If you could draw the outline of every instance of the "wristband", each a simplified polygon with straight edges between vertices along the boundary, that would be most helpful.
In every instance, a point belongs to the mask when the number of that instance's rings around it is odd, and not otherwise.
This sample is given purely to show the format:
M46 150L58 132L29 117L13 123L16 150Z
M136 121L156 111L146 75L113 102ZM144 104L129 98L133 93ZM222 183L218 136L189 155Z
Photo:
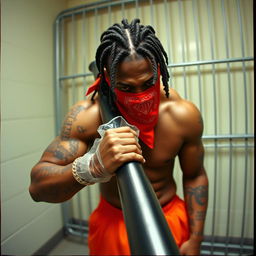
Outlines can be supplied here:
M72 171L73 175L77 182L83 185L90 185L96 183L102 183L107 182L111 179L114 174L107 171L103 163L99 150L100 143L104 135L105 131L111 128L115 128L123 126L129 126L139 134L139 130L136 127L129 124L120 116L113 119L107 123L100 126L97 130L101 137L96 139L95 140L91 148L87 153L80 157L75 160L72 165Z
M72 172L73 176L77 182L83 185L85 185L85 186L94 184L95 183L89 182L80 177L77 172L77 164L78 158L76 158L73 163L72 166Z

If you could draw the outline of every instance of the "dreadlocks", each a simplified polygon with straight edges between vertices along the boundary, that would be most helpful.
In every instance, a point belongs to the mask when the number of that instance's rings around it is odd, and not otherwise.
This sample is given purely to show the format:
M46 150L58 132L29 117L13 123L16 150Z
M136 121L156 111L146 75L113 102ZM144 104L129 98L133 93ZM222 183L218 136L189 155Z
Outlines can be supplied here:
M169 90L168 86L169 74L167 69L168 59L167 55L161 43L155 35L154 27L140 25L140 19L134 19L129 25L127 19L123 19L122 24L115 24L108 29L102 34L100 39L101 43L98 48L96 54L96 61L97 67L101 75L104 77L104 67L106 67L108 62L110 68L109 71L110 75L111 91L104 80L100 87L104 94L108 91L113 97L117 68L118 64L126 57L132 55L139 54L149 59L152 65L154 76L154 81L156 81L158 75L157 70L159 64L162 81L166 95L166 97L169 97Z

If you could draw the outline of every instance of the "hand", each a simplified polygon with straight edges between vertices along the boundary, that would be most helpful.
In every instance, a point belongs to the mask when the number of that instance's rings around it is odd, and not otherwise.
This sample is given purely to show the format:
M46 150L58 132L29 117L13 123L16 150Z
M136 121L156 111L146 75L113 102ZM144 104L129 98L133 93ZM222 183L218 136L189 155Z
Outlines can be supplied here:
M182 244L179 251L180 251L180 255L196 255L196 256L200 255L200 248L201 242L198 242L194 240L190 239L191 240L188 240Z
M127 126L128 127L123 127L112 129L108 129L105 133L103 138L100 143L99 147L99 151L104 168L110 173L113 174L120 166L126 162L133 161L137 161L143 163L146 161L142 155L141 146L139 145L136 132Z

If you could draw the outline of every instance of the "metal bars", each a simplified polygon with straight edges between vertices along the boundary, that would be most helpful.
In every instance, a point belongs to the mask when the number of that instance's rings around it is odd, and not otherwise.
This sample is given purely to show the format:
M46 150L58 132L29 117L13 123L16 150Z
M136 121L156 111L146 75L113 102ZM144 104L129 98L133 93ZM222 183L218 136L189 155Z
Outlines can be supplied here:
M243 58L234 58L218 60L214 60L198 61L188 62L184 62L173 64L168 64L168 68L186 67L191 66L207 65L214 64L218 64L232 62L243 62L252 61L255 59L252 57L247 57ZM59 80L65 80L75 78L90 76L92 76L92 73L81 73L79 74L68 75L64 76L64 75L59 77Z
M246 209L246 192L247 186L248 166L248 141L249 140L245 139L245 165L244 186L243 195L244 193L243 202L243 209ZM243 28L241 15L240 0L236 0L237 10L238 19L239 23L239 28L241 44L241 49L242 57L246 56L245 55L245 49L243 35ZM243 211L242 222L241 234L241 238L240 249L241 247L240 253L242 254L243 253L244 243L245 223L245 211ZM247 102L247 89L246 70L245 63L244 61L242 62L243 66L243 74L244 94L244 102ZM245 132L247 135L248 131L248 115L247 104L245 104L245 114L244 112L245 118Z
M253 173L252 169L254 144L253 123L251 115L253 87L252 75L253 71L253 48L248 31L251 31L252 16L250 12L253 1L227 0L132 0L114 1L107 0L79 6L65 10L58 15L55 24L55 79L56 135L59 131L64 115L72 104L83 97L85 89L93 80L93 75L88 69L88 65L93 61L100 34L109 26L123 18L130 20L136 17L140 18L143 24L149 23L163 36L158 38L165 44L169 59L168 67L171 77L170 83L182 96L194 102L201 111L205 125L203 140L205 148L205 166L210 179L209 207L207 217L205 230L206 238L203 244L202 253L211 255L218 254L250 253L253 249L252 242L252 209ZM96 197L97 193L93 186L82 191L70 202L63 204L63 215L67 232L74 235L86 235L85 221L97 203ZM237 186L241 187L239 195L236 191ZM227 202L223 204L223 198L227 198ZM239 179L244 184L238 183Z
M230 139L229 142L229 177L228 182L229 180L228 187L228 204L227 217L226 236L226 242L225 240L226 248L226 254L228 253L229 235L230 220L229 215L230 217L231 197L231 192L232 172L232 156L233 158L232 151L232 139ZM230 71L230 63L227 63L227 67L228 85L228 91L229 111L229 132L232 136L232 105L231 90ZM229 58L229 49L228 38L227 27L226 14L225 10L224 1L222 0L221 2L221 6L223 19L224 29L225 43L226 53L226 57Z

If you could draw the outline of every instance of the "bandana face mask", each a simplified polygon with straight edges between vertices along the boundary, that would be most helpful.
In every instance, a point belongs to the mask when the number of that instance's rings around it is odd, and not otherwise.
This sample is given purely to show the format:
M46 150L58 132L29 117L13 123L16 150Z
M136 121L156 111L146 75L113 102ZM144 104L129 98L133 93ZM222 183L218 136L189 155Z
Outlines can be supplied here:
M121 91L116 88L114 90L116 97L116 105L119 111L122 115L127 121L129 123L136 126L140 130L139 137L149 148L154 149L154 128L158 120L159 109L160 99L160 72L158 72L158 77L156 83L146 90L142 92L136 93L129 93ZM88 89L86 95L88 95L99 88L101 77L99 77ZM110 87L110 81L106 77L106 81Z
M131 124L136 126L139 128L140 132L139 138L150 148L154 148L154 128L158 120L159 109L160 97L160 76L159 74L156 83L149 88L141 92L137 93L132 93L120 91L119 89L115 88L114 91L116 95L116 104L118 109L126 120ZM107 83L110 84L109 80L107 78Z

